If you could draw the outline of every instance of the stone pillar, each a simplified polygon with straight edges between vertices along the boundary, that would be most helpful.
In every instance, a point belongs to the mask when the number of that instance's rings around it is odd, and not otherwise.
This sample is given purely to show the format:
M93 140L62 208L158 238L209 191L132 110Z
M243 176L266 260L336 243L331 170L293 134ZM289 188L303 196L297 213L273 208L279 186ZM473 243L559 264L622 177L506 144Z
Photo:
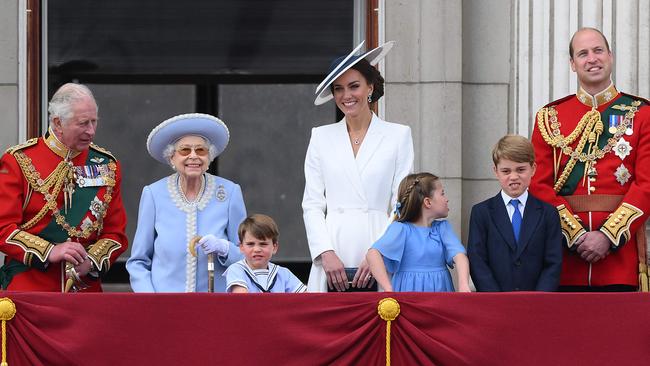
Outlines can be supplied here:
M19 109L18 105L19 79L18 67L19 53L19 10L21 1L2 1L0 4L0 110L1 114L0 125L2 132L0 135L0 151L4 152L5 149L17 143L19 135L18 127Z
M493 172L493 163L491 157L491 150L500 137L513 130L510 108L511 48L512 41L511 30L511 0L494 0L488 1L472 0L463 2L462 29L463 68L462 79L463 100L462 117L463 132L462 137L463 160L462 179L463 240L467 239L469 216L473 205L495 195L500 189Z
M462 5L460 0L392 0L384 2L383 14L384 24L384 41L393 40L398 43L386 59L384 76L386 81L385 120L411 125L415 150L415 171L428 171L441 177L446 193L450 200L450 221L459 233L462 216L461 207L461 181L463 152L461 111L463 98L461 81L462 71Z

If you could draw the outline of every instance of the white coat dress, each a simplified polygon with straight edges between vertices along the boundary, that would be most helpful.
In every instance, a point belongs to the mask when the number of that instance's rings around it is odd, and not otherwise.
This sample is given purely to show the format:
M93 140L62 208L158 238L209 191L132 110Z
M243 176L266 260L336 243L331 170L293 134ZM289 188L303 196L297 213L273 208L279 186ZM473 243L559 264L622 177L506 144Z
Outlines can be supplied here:
M337 123L314 128L305 159L305 188L302 205L304 219L312 264L307 288L311 292L327 292L327 281L320 259L320 254L333 249L346 267L358 267L372 244L380 237L389 223L389 218L397 198L398 187L401 180L412 171L414 155L411 131L408 126L384 121L373 114L368 130L355 158L347 130L345 118Z

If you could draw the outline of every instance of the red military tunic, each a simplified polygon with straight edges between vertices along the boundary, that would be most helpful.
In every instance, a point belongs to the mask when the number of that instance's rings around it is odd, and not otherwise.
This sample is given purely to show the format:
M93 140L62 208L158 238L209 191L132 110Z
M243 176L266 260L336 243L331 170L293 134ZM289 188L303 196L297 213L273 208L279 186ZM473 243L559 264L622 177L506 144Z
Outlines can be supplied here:
M612 85L594 97L581 90L576 94L551 103L538 112L532 137L536 155L537 170L529 188L532 194L556 206L560 214L562 229L566 242L561 277L561 285L580 286L602 286L616 284L637 286L642 279L647 287L645 251L645 222L650 209L650 109L646 100L619 92ZM612 243L610 255L593 264L582 260L575 250L574 244L581 235L598 229L605 234ZM593 105L597 107L597 112L590 112ZM599 128L597 122L602 119L603 126ZM639 232L643 240L636 242ZM599 132L598 145L594 142ZM643 246L641 250L637 249L637 243Z
M0 270L0 279L5 289L24 291L63 291L65 284L65 263L48 263L46 259L54 245L64 242L69 238L82 244L85 248L96 272L105 273L113 262L126 250L128 243L125 235L126 217L121 194L121 173L119 164L109 152L92 144L88 150L73 154L65 161L69 150L50 132L44 137L29 140L25 143L8 149L0 161L0 250L6 255L5 264ZM101 291L100 280L87 275L82 281L91 286L85 291ZM66 185L75 191L65 197ZM63 207L70 196L68 207Z

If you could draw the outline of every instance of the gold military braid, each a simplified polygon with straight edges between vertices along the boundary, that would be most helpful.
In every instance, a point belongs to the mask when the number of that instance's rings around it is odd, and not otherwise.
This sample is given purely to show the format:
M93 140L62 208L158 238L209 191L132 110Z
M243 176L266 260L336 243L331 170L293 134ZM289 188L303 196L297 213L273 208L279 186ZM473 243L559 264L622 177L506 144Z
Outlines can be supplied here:
M61 191L65 178L69 174L70 167L66 161L61 161L55 169L45 180L41 179L40 174L33 165L30 158L21 152L16 152L14 155L19 165L32 189L44 195L47 202L35 216L27 222L21 225L21 229L26 230L37 224L46 214L48 210L55 210L57 207L56 199Z
M561 124L557 118L557 112L554 106L544 107L537 114L537 124L541 135L546 143L554 148L556 182L553 187L556 193L561 190L578 161L585 163L589 166L593 165L596 160L603 158L605 154L611 151L630 124L641 103L640 101L634 101L631 106L619 105L611 108L627 110L623 122L618 125L613 137L609 138L606 145L601 149L597 146L598 139L603 130L603 126L600 113L594 108L584 115L569 136L565 137L560 133ZM562 154L568 155L570 158L559 177L557 175ZM580 138L575 150L570 146L579 135ZM560 158L555 157L555 149L560 149ZM583 151L587 142L591 143L586 153Z
M46 215L48 210L52 212L56 222L67 232L70 237L87 238L95 231L99 233L103 226L103 220L107 212L107 208L112 199L113 186L115 185L115 179L116 163L110 162L108 166L111 173L106 179L107 188L103 196L105 205L96 221L80 230L68 223L60 212L57 207L57 198L63 187L67 177L72 173L73 168L72 164L64 160L60 162L54 170L45 180L41 179L40 174L33 165L31 159L20 151L16 151L14 155L21 169L31 188L44 196L46 203L34 217L19 227L24 231L34 226Z

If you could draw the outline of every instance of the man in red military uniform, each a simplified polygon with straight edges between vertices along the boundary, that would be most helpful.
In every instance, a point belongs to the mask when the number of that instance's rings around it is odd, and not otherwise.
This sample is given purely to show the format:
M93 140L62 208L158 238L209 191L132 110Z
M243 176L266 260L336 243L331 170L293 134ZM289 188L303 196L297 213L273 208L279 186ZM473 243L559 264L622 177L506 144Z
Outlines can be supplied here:
M570 44L570 66L578 76L579 88L578 93L550 103L537 112L532 140L537 158L537 170L530 187L530 192L557 207L566 244L563 261L560 291L619 291L648 290L645 231L645 222L650 211L650 110L647 100L617 91L611 80L613 56L606 38L599 30L584 27L574 34Z
M125 234L126 218L120 189L121 175L119 164L111 153L91 143L97 127L97 105L90 90L81 84L66 84L55 93L48 106L50 126L46 135L9 148L0 161L0 250L6 255L4 264L0 269L0 281L3 289L23 291L102 291L99 278L128 246Z

